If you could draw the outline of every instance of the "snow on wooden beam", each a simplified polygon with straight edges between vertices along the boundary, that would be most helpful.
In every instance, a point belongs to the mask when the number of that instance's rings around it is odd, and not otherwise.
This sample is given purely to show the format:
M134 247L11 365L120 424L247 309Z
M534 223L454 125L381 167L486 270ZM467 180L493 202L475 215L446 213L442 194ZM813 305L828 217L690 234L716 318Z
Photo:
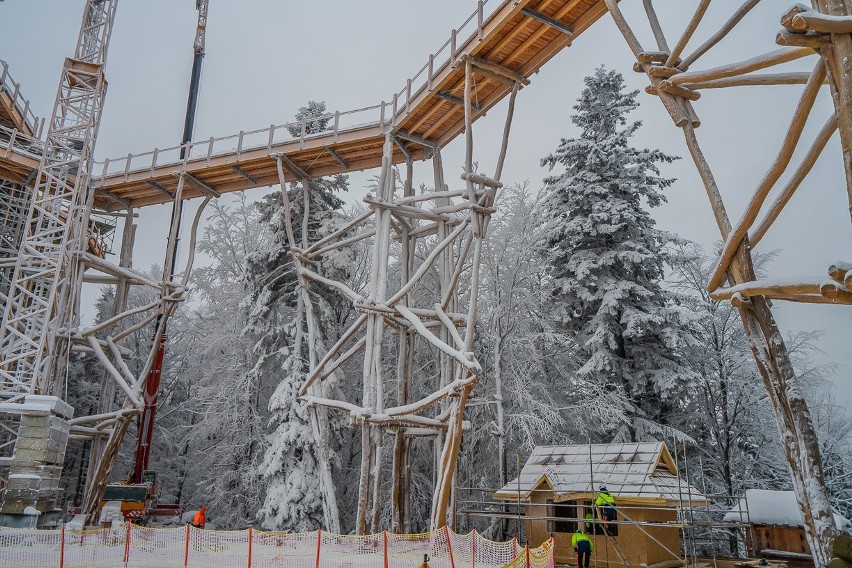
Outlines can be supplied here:
M768 279L748 282L729 287L716 289L709 294L713 300L730 300L736 296L746 298L758 296L769 296L783 300L787 296L795 296L799 297L812 295L830 299L835 303L852 304L852 293L843 285L833 280L825 280L816 282L793 279Z
M671 78L672 84L681 85L685 83L694 83L735 76L782 64L815 54L814 50L810 48L791 48L778 50L757 56L750 59L705 70L692 72L687 72L676 75Z
M808 9L802 10L803 5L799 4L794 6L782 17L781 22L785 27L791 30L802 31L812 31L824 34L847 34L852 33L852 16L835 16L824 14L812 9Z

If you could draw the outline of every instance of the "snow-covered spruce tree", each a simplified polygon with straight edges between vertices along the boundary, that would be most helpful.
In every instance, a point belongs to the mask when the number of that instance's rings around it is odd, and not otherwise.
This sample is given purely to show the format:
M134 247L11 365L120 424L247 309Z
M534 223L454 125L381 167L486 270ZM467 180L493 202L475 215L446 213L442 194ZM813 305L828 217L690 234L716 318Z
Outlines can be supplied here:
M267 196L259 204L260 220L270 233L270 247L248 256L246 276L250 291L245 303L250 312L246 333L255 338L254 353L258 360L250 372L277 377L279 382L269 402L271 433L268 438L268 447L259 471L267 482L267 493L258 517L265 527L303 531L329 526L328 519L324 519L320 475L309 410L298 399L298 390L305 378L308 368L307 340L303 316L304 312L286 234L284 210L280 195L276 192ZM311 180L308 184L309 212L307 222L307 242L313 242L339 228L346 220L340 211L344 203L335 194L348 188L348 176L339 175L331 178ZM346 302L334 293L318 286L312 286L311 295L318 322L318 342L337 333L336 326L341 325L347 308ZM345 280L351 259L347 250L327 254L313 269L329 278ZM304 202L301 184L294 184L288 189L296 244L302 244ZM309 120L324 113L324 104L309 103L300 112L299 119L306 119L310 125L320 122ZM327 458L333 458L334 448L326 446L323 450Z
M680 353L689 340L685 328L690 316L673 302L674 296L661 287L666 259L666 246L674 237L657 229L646 207L656 207L665 201L661 191L675 181L661 176L657 165L675 160L661 151L631 147L630 140L641 123L627 123L627 114L638 106L636 92L626 92L621 74L600 68L587 78L571 121L581 130L578 138L563 139L557 150L542 160L542 165L562 171L546 179L544 250L551 278L553 313L568 332L575 334L580 362L577 378L591 387L588 409L591 429L622 440L648 439L665 430L672 404L692 373L681 362Z

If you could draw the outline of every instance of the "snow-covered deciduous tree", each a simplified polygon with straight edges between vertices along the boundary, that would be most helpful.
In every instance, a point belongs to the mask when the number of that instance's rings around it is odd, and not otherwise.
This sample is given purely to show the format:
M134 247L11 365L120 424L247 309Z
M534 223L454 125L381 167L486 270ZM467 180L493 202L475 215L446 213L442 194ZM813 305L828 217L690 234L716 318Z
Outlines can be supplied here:
M558 433L564 431L565 418L559 409L559 391L553 388L556 383L568 380L571 373L572 342L566 334L555 327L549 315L549 301L545 292L546 283L539 256L533 253L541 238L541 226L536 221L536 210L542 196L532 195L526 183L504 189L499 196L499 212L491 219L482 257L479 321L479 333L485 357L486 365L480 392L494 392L493 421L489 429L497 436L499 482L501 487L507 482L507 446L531 451L535 444L554 441Z
M658 229L646 208L658 206L665 200L661 192L674 181L660 176L658 165L675 159L661 151L635 148L629 142L641 123L627 123L627 114L638 106L635 92L626 92L621 74L601 68L587 78L572 120L581 132L577 138L563 139L558 148L541 163L558 173L545 179L546 197L542 208L547 221L543 238L552 285L553 313L568 332L576 334L581 364L577 375L593 388L587 411L602 424L602 430L619 439L634 440L650 438L666 429L666 417L691 374L680 358L690 339L684 330L691 317L661 285L666 259L665 247L674 237Z

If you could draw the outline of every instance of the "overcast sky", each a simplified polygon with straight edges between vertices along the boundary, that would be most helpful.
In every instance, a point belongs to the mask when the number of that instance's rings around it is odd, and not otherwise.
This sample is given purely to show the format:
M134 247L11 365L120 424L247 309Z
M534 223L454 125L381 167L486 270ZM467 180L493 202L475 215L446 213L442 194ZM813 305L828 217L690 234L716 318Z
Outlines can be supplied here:
M210 0L207 42L195 139L226 135L288 122L297 108L309 100L325 100L330 111L359 108L390 99L476 6L475 0L377 0L306 2L275 0ZM175 145L181 137L196 20L194 0L122 0L118 7L106 71L109 87L96 150L98 160ZM577 135L569 118L585 77L601 64L622 71L631 88L643 89L648 79L631 71L633 57L607 15L548 63L519 94L503 180L510 183L528 180L537 188L546 174L538 160L558 146L560 138ZM698 134L725 198L730 217L735 221L777 151L802 86L745 88L707 91L695 105L703 123ZM837 259L852 261L852 225L849 221L839 143L836 135L806 181L758 249L779 252L771 267L771 275L825 278L827 267ZM0 3L0 55L40 116L51 112L64 57L72 55L84 2L80 0L6 0ZM705 195L681 136L655 97L641 93L641 107L633 116L645 123L635 139L637 145L659 148L684 158L663 172L679 180L668 192L669 203L653 212L660 226L710 248L719 238ZM823 361L837 363L838 401L852 404L852 351L848 347L852 331L852 307L793 305L776 302L774 312L785 330L822 330ZM777 48L774 39L783 5L767 1L754 10L737 30L692 68L699 69L747 58ZM134 260L138 268L161 262L170 208L156 205L142 210ZM493 168L505 113L505 101L474 125L475 157L487 172ZM660 16L673 45L696 1L657 2L667 10ZM833 107L824 88L793 161L796 165ZM735 2L714 2L690 46L698 45L724 21ZM449 181L455 179L463 161L463 138L458 138L444 152ZM360 199L372 171L352 174L350 201ZM625 0L621 4L631 22L641 23L641 1ZM787 65L789 70L810 69L815 58ZM654 49L644 28L638 33L648 49ZM421 166L417 182L431 183ZM257 189L250 194L255 198L270 190Z

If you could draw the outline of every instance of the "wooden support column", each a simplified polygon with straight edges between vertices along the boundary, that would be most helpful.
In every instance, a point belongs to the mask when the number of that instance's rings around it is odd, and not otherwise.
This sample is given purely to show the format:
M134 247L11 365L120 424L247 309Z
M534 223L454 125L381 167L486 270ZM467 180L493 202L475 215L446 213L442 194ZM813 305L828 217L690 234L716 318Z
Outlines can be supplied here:
M308 344L308 375L317 367L318 322L310 295L309 282L304 276L301 256L295 253L296 243L292 217L292 204L290 200L284 175L285 159L283 155L277 154L272 156L276 161L285 222L285 228L299 288L299 295L297 299L297 321L294 350L301 355L304 342ZM328 421L326 411L313 406L309 410L316 454L322 504L326 530L337 533L340 529L339 514L330 465L325 451L330 437ZM309 179L302 178L301 182L303 199L301 251L308 248L308 233L310 213ZM322 382L311 384L308 392L312 395L322 396ZM307 339L305 336L303 324L307 329Z
M392 489L392 529L394 533L403 534L409 532L408 498L410 494L409 455L410 439L406 437L404 429L396 429L394 437L394 447ZM397 402L400 407L408 404L412 385L415 341L416 336L404 328L399 328L398 334L397 388L398 392ZM410 237L410 228L404 226L400 235L401 254L400 258L401 282L405 283L410 279L414 269L414 249L417 239ZM406 162L406 174L404 190L404 197L414 196L413 185L413 161L409 158ZM417 219L411 218L411 228L416 228ZM407 297L403 297L399 303L408 306Z
M119 260L119 267L128 269L132 269L132 256L137 226L134 222L134 209L128 208L125 216ZM90 491L90 481L98 476L98 472L102 465L102 461L107 440L99 436L92 439L89 449L89 465L86 477L86 492ZM104 370L102 374L100 391L96 414L103 414L115 410L115 394L116 382L109 377L108 371ZM115 290L115 294L110 317L114 317L124 311L126 306L130 287L126 278L119 277Z
M364 421L362 427L362 454L356 526L356 534L367 534L377 522L380 499L378 492L380 477L382 438L379 426L374 426ZM371 311L367 316L367 326L364 363L362 406L381 413L384 404L383 381L381 361L383 335L385 322L384 317ZM369 287L368 302L385 303L387 288L387 272L391 235L391 211L384 207L375 207L375 224L376 232L373 251L373 263ZM393 199L394 178L392 166L393 138L389 132L384 139L382 166L377 192L377 201L388 202Z
M829 74L831 90L834 101L836 115L838 120L846 181L850 217L852 221L852 76L852 34L846 33L832 33L829 47L821 51L824 60ZM852 0L812 0L813 7L822 13L831 16L852 16Z
M744 326L745 333L767 391L785 451L794 489L803 515L806 533L817 566L826 566L835 529L823 473L817 438L806 402L800 391L785 343L765 297L755 296L736 304ZM665 98L663 92L658 92L662 101L684 134L688 148L707 192L711 208L722 238L727 239L733 230L722 197L710 167L698 143L695 133L696 119L682 120L684 113L695 114L688 101L670 94ZM754 281L755 276L748 238L744 237L737 247L725 276L731 285ZM605 0L611 15L637 60L641 61L644 50L623 15L616 0ZM817 0L818 4L839 6L852 0ZM649 78L655 87L659 86L659 79L649 74ZM734 21L725 26L718 36L735 25ZM838 112L843 108L850 110L846 101L841 101ZM650 64L642 63L643 70L648 73ZM849 149L844 139L845 152Z

